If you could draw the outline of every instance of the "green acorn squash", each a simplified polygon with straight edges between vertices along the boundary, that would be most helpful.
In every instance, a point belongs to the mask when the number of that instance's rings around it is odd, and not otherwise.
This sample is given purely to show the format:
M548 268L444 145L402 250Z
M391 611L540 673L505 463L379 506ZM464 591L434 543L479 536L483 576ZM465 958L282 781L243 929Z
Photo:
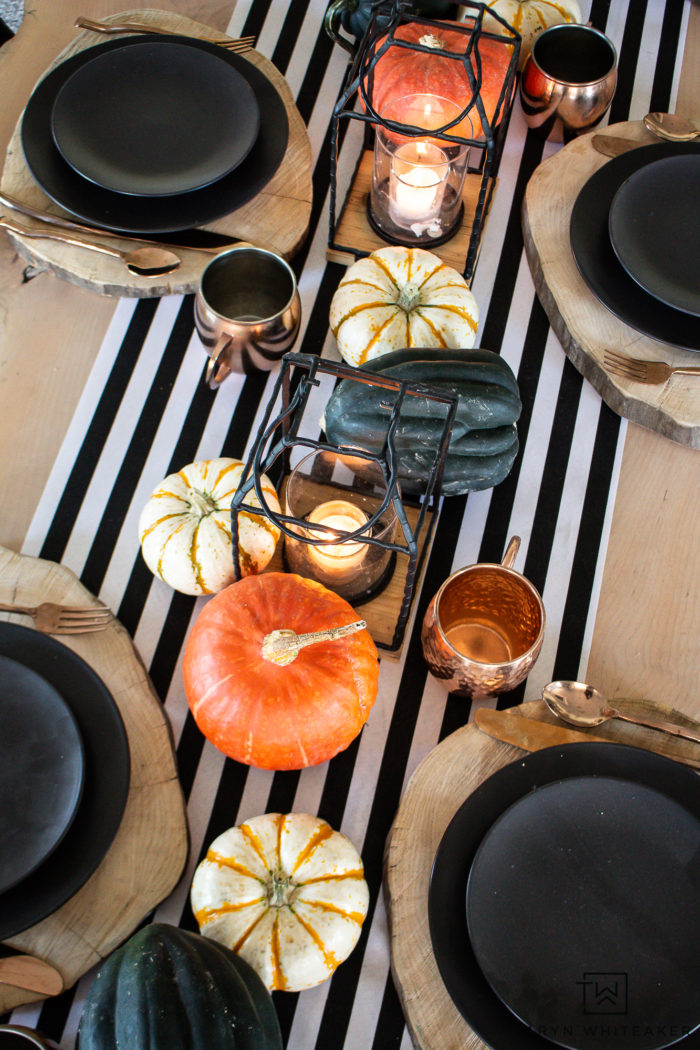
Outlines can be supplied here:
M517 422L522 408L516 380L509 366L498 354L482 349L413 348L389 352L367 362L362 370L409 381L458 397L457 410L446 458L441 490L446 496L494 487L510 473L518 450ZM329 400L322 422L329 441L335 444L363 448L376 454L383 447L395 394L347 378L339 384ZM399 482L407 493L422 493L441 439L446 411L443 404L420 397L406 396L394 442L397 453Z
M79 1029L79 1050L202 1050L209 1047L218 1050L283 1050L276 1012L269 993L255 971L237 955L217 942L173 926L155 923L144 927L111 955L101 967L88 993Z

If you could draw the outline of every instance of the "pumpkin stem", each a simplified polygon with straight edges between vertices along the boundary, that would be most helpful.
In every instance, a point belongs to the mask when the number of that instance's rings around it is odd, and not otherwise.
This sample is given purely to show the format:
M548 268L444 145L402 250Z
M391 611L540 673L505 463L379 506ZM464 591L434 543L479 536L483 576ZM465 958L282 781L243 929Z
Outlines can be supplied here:
M303 647L323 641L332 641L366 628L366 621L360 620L350 624L324 630L297 635L292 629L279 629L271 632L263 639L262 652L263 658L280 666L284 666L292 662Z
M437 49L443 49L443 42L438 36L432 33L426 33L419 38L420 45Z

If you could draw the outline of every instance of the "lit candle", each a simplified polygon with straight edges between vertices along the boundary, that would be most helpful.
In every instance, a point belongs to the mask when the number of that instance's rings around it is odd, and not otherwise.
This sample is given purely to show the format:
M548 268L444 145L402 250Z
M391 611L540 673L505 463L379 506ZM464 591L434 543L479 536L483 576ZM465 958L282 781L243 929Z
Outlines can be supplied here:
M423 140L419 140L401 145L392 156L389 196L389 208L392 219L400 225L409 227L416 223L429 223L439 217L449 166L446 153L434 144Z
M346 541L336 544L308 545L308 556L315 569L321 571L328 580L345 578L348 574L356 572L363 562L367 552L367 545L360 541ZM367 523L368 517L361 509L348 501L332 500L319 505L307 516L310 522L324 525L333 530L337 538L344 532L353 532ZM309 534L319 539L321 531L309 530Z

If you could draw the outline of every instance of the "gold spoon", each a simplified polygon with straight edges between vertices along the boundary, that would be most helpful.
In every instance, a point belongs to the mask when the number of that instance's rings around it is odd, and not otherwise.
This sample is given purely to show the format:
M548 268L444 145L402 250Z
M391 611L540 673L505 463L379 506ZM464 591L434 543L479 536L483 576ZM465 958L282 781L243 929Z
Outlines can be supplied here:
M615 718L661 731L700 743L700 732L689 729L667 721L630 715L612 707L604 695L587 683L568 681L554 681L543 689L542 696L552 713L572 725L588 727L597 726L610 719Z
M87 241L56 232L34 230L9 221L4 216L0 216L0 226L21 237L53 240L120 259L131 273L145 277L158 277L176 270L181 264L181 258L168 249L148 246L140 247L126 251Z
M646 115L643 119L643 123L648 130L659 137L672 141L680 142L693 140L700 135L700 129L690 120L682 115L654 112Z

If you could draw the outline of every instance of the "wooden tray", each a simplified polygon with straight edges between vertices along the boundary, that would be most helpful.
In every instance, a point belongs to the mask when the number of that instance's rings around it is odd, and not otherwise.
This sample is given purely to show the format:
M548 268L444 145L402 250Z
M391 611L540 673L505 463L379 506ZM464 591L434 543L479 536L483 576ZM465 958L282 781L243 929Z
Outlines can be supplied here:
M188 854L188 835L185 806L177 774L169 724L127 631L115 619L105 631L83 635L61 636L60 640L89 663L110 690L125 722L131 754L131 780L123 821L108 853L86 884L64 905L41 922L6 941L8 945L46 960L60 971L67 988L129 936L145 916L172 891L182 873ZM34 605L47 600L77 605L99 604L68 569L55 563L16 554L0 546L0 601ZM0 984L0 1013L41 998L36 994ZM3 620L31 627L29 617L2 613Z
M462 803L485 779L505 765L524 756L523 750L487 737L472 723L454 732L428 754L413 775L398 810L385 850L384 887L390 926L392 972L415 1050L489 1050L459 1013L442 982L432 950L428 921L428 894L433 858L446 828ZM595 727L596 736L658 751L672 757L697 757L698 745L659 732L619 721ZM626 711L656 715L682 725L697 726L692 720L669 708L646 701L622 701ZM542 700L522 704L515 712L542 721L557 723Z
M253 50L242 56L258 67L274 85L284 102L289 122L289 140L282 164L268 184L249 202L228 215L201 228L270 248L289 259L303 243L309 225L312 196L312 154L306 128L285 79L268 59ZM101 294L137 297L154 297L195 291L203 268L212 257L210 253L182 250L182 266L172 274L156 278L147 278L132 274L118 260L69 246L10 235L18 251L38 270L48 270L80 286L89 288ZM10 142L0 183L1 189L23 202L50 212L69 217L67 212L50 200L34 180L25 162L20 141L21 116ZM104 20L113 22L129 19L160 26L191 36L214 34L206 26L175 13L150 9L125 11ZM71 55L107 39L119 39L117 34L104 37L84 30L53 62L52 69ZM9 210L7 214L28 227L41 225ZM129 241L114 234L107 242L121 248L129 247Z
M604 349L617 350L628 356L663 360L672 365L700 365L700 357L691 351L677 349L645 336L616 318L592 293L578 272L569 243L569 222L573 205L580 190L589 177L609 159L596 151L592 145L592 133L575 140L540 165L527 185L522 214L525 249L538 295L567 356L613 410L622 416L690 447L700 448L700 382L694 376L676 376L662 386L643 386L606 372L602 358ZM646 145L656 141L640 122L624 122L608 127L605 132Z

